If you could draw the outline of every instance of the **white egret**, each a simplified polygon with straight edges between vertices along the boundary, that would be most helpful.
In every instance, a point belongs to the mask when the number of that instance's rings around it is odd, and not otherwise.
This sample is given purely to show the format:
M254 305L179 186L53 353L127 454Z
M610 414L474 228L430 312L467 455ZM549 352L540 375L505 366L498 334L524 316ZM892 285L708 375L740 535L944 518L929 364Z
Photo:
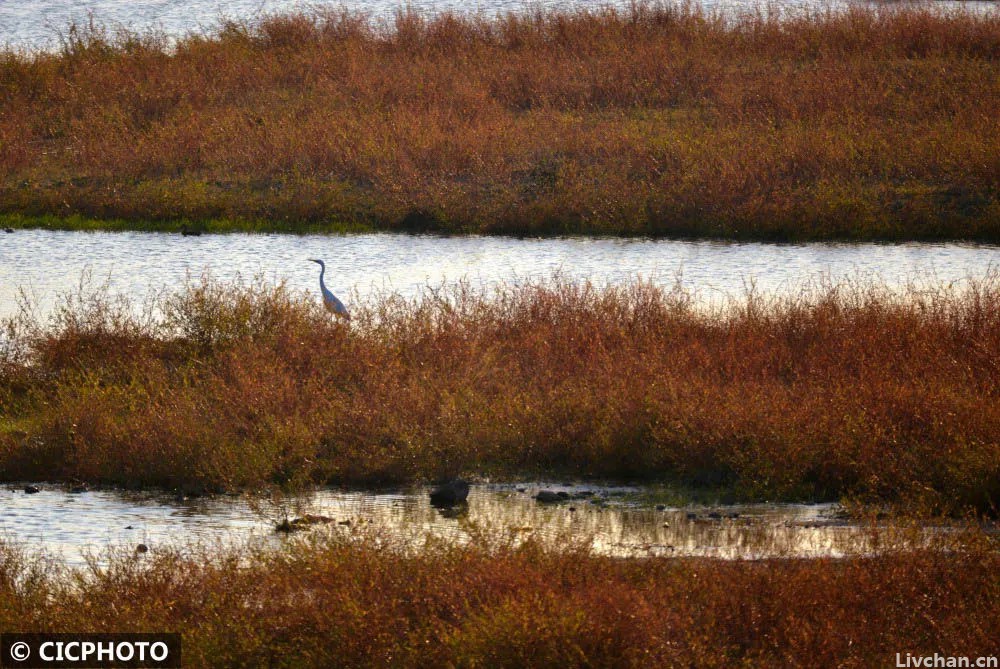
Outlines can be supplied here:
M327 310L337 316L342 317L350 322L350 314L342 302L326 287L324 282L325 266L324 262L319 259L308 259L320 265L321 271L319 279L324 305Z

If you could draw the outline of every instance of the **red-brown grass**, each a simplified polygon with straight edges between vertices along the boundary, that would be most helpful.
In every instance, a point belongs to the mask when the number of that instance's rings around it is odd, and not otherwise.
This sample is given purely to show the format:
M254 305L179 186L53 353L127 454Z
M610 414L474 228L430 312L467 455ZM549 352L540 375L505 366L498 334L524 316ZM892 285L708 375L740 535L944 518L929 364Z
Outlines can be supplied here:
M489 18L401 11L387 25L342 11L274 16L255 23L226 23L212 34L187 36L174 42L162 35L73 28L57 53L0 52L0 211L14 224L40 223L31 216L76 214L148 228L182 219L222 219L221 227L261 226L284 231L348 226L498 232L561 232L787 238L1000 238L1000 119L1000 12L937 11L926 7L880 5L782 16L710 14L689 5L638 4L629 8L526 12Z
M542 550L535 546L433 546L417 551L397 551L369 542L318 541L281 551L184 551L154 548L146 555L121 552L108 565L95 565L71 578L49 572L5 546L0 551L0 626L6 632L181 632L184 667L416 667L439 666L472 667L669 667L896 666L897 656L997 656L996 628L1000 623L1000 557L980 537L951 552L928 550L845 559L743 561L729 562L700 559L623 560Z
M753 293L720 309L701 309L683 289L668 290L644 283L608 288L559 282L503 288L492 294L460 287L406 300L396 295L377 296L357 306L351 326L334 322L312 301L279 287L201 283L160 301L161 320L142 320L128 307L98 296L69 303L47 327L27 319L12 323L0 370L0 473L6 479L38 478L168 486L193 483L226 488L323 482L395 482L460 474L522 475L542 472L619 478L633 477L732 487L744 498L825 499L856 495L863 500L926 503L937 510L994 509L1000 493L1000 285L989 277L959 289L891 291L870 283L821 287L796 297L769 300Z

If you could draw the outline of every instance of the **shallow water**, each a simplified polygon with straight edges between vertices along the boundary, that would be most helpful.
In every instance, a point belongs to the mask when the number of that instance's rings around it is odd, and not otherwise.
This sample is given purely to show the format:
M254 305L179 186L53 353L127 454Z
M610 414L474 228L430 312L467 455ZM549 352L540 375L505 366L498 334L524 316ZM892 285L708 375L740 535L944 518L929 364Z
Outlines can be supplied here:
M767 504L657 509L645 488L536 484L473 485L467 505L444 511L431 507L426 488L378 492L327 490L279 504L248 501L241 497L222 496L182 501L160 494L95 491L73 494L60 487L43 485L40 494L25 494L22 486L5 486L0 492L0 538L70 565L82 565L86 554L98 556L113 546L130 550L142 542L154 550L196 542L205 545L231 545L257 541L277 545L290 539L273 529L280 519L309 513L332 517L332 523L309 530L360 536L374 531L380 539L419 544L431 537L462 542L479 533L517 541L529 537L563 545L577 544L600 554L619 556L703 556L733 558L844 556L869 549L867 534L859 527L840 519L840 507L832 504L794 505ZM569 493L573 498L558 504L540 504L532 496L542 488Z
M36 48L51 48L59 45L59 34L65 32L72 21L85 26L91 15L97 23L112 27L123 26L136 30L155 29L174 35L212 31L222 19L252 20L260 15L314 8L342 8L369 13L377 18L391 17L398 8L405 6L424 12L450 11L480 13L491 16L499 12L516 11L537 7L552 8L592 7L606 5L628 6L625 0L372 0L317 0L308 2L301 0L3 0L0 4L0 43ZM772 11L810 9L847 6L851 0L695 0L694 4L710 9L749 11L763 8ZM990 11L995 2L973 0L957 1L937 0L932 6L949 9L959 7Z
M112 293L127 294L139 302L156 292L177 290L189 277L198 278L205 269L224 282L261 275L267 281L286 280L291 288L317 294L318 267L306 260L312 256L327 260L326 284L350 305L376 291L393 291L410 296L443 283L465 279L478 287L545 279L557 274L571 280L590 279L599 285L625 283L641 277L670 287L678 281L707 303L742 297L751 283L762 293L773 295L801 290L805 282L876 278L895 288L909 282L937 285L981 276L1000 263L1000 247L962 243L853 244L782 244L591 238L526 239L499 237L442 237L393 234L323 235L236 234L183 237L177 234L80 232L26 230L0 236L0 318L15 313L20 290L26 290L42 312L50 310L60 295L73 291L88 271L94 284L107 283Z

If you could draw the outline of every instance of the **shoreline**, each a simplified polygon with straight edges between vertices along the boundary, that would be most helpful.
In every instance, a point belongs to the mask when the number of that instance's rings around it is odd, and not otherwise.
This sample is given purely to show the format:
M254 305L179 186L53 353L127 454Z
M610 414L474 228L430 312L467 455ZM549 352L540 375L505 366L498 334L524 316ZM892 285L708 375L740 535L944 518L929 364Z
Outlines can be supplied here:
M1000 246L1000 230L977 236L960 235L953 231L929 232L919 236L890 234L863 236L842 235L810 237L797 235L714 234L693 232L684 234L672 233L660 234L638 231L619 233L597 230L537 229L525 232L514 229L486 230L468 229L384 227L364 223L330 222L326 223L306 222L293 223L261 220L219 219L136 220L93 218L74 214L66 216L6 214L0 212L0 235L5 229L13 232L36 230L63 232L106 232L113 233L140 232L160 234L185 234L189 231L196 235L259 234L278 234L294 236L322 235L343 236L374 234L427 235L444 238L457 237L492 237L518 239L557 239L570 238L635 240L786 245L815 244L868 244L949 243L982 246Z

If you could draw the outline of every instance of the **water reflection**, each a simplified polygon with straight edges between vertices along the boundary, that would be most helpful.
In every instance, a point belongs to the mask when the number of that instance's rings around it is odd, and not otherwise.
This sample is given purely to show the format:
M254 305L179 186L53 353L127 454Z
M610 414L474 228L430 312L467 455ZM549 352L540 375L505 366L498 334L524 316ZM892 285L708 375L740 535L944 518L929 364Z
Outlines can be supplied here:
M0 537L32 550L40 549L70 565L82 564L87 553L96 554L113 547L145 544L153 548L190 543L233 545L251 541L279 545L290 538L274 530L277 520L309 513L326 516L334 521L310 530L360 536L373 533L384 539L417 546L431 539L463 543L478 534L515 543L529 537L560 546L575 545L599 554L617 556L702 556L736 558L842 556L869 550L868 534L859 526L841 519L838 505L781 505L765 504L713 507L668 508L635 501L643 488L560 486L550 489L566 491L572 498L559 504L542 504L533 499L540 485L473 485L467 504L447 511L431 507L426 488L386 492L323 490L304 498L272 502L227 496L182 501L168 495L95 491L73 494L51 484L35 495L24 494L23 487L6 487L0 493Z

